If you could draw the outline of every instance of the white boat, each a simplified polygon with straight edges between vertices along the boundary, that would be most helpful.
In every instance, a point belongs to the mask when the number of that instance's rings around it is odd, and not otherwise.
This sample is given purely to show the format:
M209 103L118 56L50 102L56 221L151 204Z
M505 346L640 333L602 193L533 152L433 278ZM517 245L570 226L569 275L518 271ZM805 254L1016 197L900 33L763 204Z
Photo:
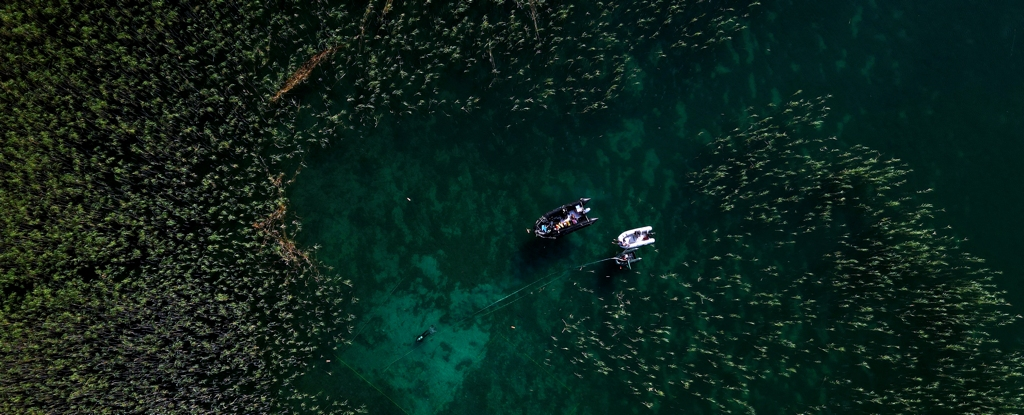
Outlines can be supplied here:
M615 242L620 247L626 249L631 249L655 243L654 234L651 226L646 226L640 228L632 229L624 232L619 235Z

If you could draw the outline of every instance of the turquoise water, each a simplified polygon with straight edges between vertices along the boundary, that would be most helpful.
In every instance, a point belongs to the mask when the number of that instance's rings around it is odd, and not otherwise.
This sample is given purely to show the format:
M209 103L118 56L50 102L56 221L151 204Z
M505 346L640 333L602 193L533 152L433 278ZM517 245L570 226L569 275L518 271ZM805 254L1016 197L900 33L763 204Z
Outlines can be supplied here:
M852 406L828 380L849 379L854 387L877 387L887 375L880 365L863 370L851 366L873 360L826 351L834 343L875 347L888 342L820 334L844 318L785 301L794 294L823 303L845 304L842 289L832 292L772 281L750 264L729 265L730 254L802 270L781 260L812 254L772 250L770 232L731 242L736 218L716 210L691 184L693 173L717 162L708 143L744 124L743 117L795 99L827 96L828 115L820 131L842 148L860 144L906 163L908 190L935 189L917 197L941 210L928 225L965 240L960 247L988 261L987 266L1004 274L995 280L1016 313L1024 313L1020 252L1022 166L1013 159L1024 150L1024 39L1024 5L1017 2L779 2L765 2L744 19L748 27L713 49L665 54L666 43L638 41L629 65L638 68L604 110L581 113L566 105L512 112L505 89L467 91L481 79L441 78L441 95L473 94L480 99L471 109L420 110L382 117L343 134L309 157L291 192L293 209L303 224L300 243L319 246L315 257L351 282L358 302L339 312L357 315L350 343L338 345L335 355L317 358L303 388L366 407L373 413L595 413L843 412ZM539 240L527 231L540 214L579 197L589 197L597 224L556 241ZM611 241L620 231L645 225L655 227L658 243L639 252L643 260L626 271L602 260L618 253ZM341 101L345 97L311 82L302 93ZM1020 350L1019 323L994 334ZM438 331L419 344L412 341L432 324ZM790 309L779 311L761 303L779 299ZM781 328L752 332L745 327L774 324ZM812 353L785 352L786 343Z

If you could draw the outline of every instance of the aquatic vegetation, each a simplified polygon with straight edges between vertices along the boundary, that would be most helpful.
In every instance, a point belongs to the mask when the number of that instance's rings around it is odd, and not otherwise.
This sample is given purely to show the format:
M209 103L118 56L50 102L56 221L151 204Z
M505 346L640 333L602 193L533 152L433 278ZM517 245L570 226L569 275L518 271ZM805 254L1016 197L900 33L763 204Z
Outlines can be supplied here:
M644 94L645 78L662 61L685 62L732 37L755 2L656 0L641 3L520 1L403 2L372 0L359 4L198 2L134 5L39 0L6 5L0 13L0 141L0 227L0 413L352 413L379 402L373 409L481 413L503 407L526 413L596 413L645 407L666 412L915 412L930 413L1011 412L1021 410L1021 358L992 339L993 329L1014 321L990 281L994 273L931 223L934 207L919 203L906 184L908 168L864 147L842 147L817 131L825 110L819 100L799 101L770 110L710 144L683 205L657 210L627 177L666 193L679 190L664 168L680 158L647 145L658 128L648 114L624 116L620 131L589 139L594 153L565 154L566 165L604 164L600 172L537 163L542 185L511 168L570 135L560 124L581 124ZM678 258L670 272L638 277L600 293L583 282L593 269L563 270L565 261L585 265L605 252L578 238L563 246L521 247L520 216L532 223L541 200L572 187L627 199L608 218L697 223L684 250L659 252L659 260ZM359 307L350 281L322 268L315 251L295 241L303 223L293 215L289 192L309 147L331 145L351 135L384 139L392 131L403 138L368 142L345 163L357 180L336 185L339 206L326 207L338 234L372 231L377 241L335 240L328 250L359 285L380 285ZM466 142L449 149L423 138L448 132L460 123L479 123ZM635 400L621 403L576 387L581 379L634 394ZM559 134L508 129L510 124L540 117ZM644 164L636 172L614 170L608 156ZM420 350L407 343L436 324ZM467 386L489 385L488 393L464 398Z
M351 297L335 276L321 271L308 252L290 241L296 231L283 190L294 177L301 134L289 134L294 118L290 108L264 104L264 89L252 50L265 50L270 42L261 32L263 5L223 2L117 4L87 2L38 1L6 4L0 22L0 96L5 108L0 115L0 176L3 237L0 245L0 413L258 413L292 411L307 405L343 413L352 407L295 392L295 380L308 370L309 359L332 350L346 332L351 316L339 311Z
M906 189L908 168L862 146L843 147L817 130L827 111L823 100L796 100L769 111L769 116L751 116L746 124L709 143L704 168L693 175L691 185L700 207L679 214L696 215L705 230L686 243L691 255L672 272L652 277L643 290L627 286L604 297L599 313L580 311L565 318L563 331L552 334L551 360L565 359L581 372L604 376L633 392L638 402L657 411L714 413L796 413L819 412L894 413L1012 413L1022 408L1021 355L1007 351L992 336L997 328L1015 321L991 281L996 271L985 268L981 260L962 251L957 240L931 224L934 207L916 200L914 192Z
M289 89L295 96L314 95L300 100L325 131L341 131L384 126L398 117L409 114L471 112L483 105L501 105L520 118L525 111L541 110L555 114L587 113L607 108L610 101L624 92L638 93L643 66L637 63L700 50L722 43L743 27L741 22L756 1L728 3L658 0L639 3L593 2L570 4L540 0L514 1L396 2L389 0L376 0L361 4L341 4L310 8L299 2L273 16L270 32L291 34L298 49L286 63L292 72L278 74L276 98ZM302 78L307 80L309 88L294 88Z

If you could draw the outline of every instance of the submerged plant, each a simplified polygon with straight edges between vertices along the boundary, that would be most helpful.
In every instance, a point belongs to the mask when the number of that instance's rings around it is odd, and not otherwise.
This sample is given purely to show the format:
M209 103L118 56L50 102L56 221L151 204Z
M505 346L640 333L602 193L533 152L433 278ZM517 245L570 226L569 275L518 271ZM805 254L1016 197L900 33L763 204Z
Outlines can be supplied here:
M295 393L296 379L308 370L309 361L339 344L351 318L341 307L350 297L336 277L318 271L319 265L289 239L296 227L287 219L281 172L295 171L294 157L302 152L300 136L282 133L294 124L292 109L263 105L258 56L250 51L267 48L261 4L232 2L120 5L92 2L39 1L7 4L0 13L0 74L5 111L0 114L0 204L7 212L0 223L0 347L0 413L253 413L290 412L310 402L337 413L353 410L342 402Z
M485 104L499 105L522 117L531 109L559 114L587 113L607 109L610 102L622 93L637 94L643 87L640 61L693 52L724 42L743 27L741 21L757 2L747 1L726 5L680 0L658 0L635 3L609 2L566 4L541 0L423 3L378 0L360 4L339 4L310 9L297 4L283 12L272 21L271 32L293 34L296 20L310 22L304 33L295 33L300 52L289 57L290 72L280 73L275 100L292 90L298 97L309 90L293 88L305 79L312 89L319 90L320 99L302 100L319 123L330 131L379 127L383 121L408 114L470 112Z
M644 295L633 287L615 292L598 314L566 319L567 330L555 335L554 356L563 355L576 367L617 380L648 407L673 411L787 413L822 412L891 413L1009 413L1022 409L1021 355L1007 351L993 337L994 330L1015 320L990 280L997 272L983 267L983 261L960 250L958 241L930 225L935 207L916 201L916 193L904 190L909 170L898 162L860 146L844 148L818 131L826 111L822 100L799 100L771 110L771 116L752 116L746 125L710 143L703 159L707 164L691 181L700 208L678 213L697 217L703 230L686 243L691 254L671 273L652 277Z

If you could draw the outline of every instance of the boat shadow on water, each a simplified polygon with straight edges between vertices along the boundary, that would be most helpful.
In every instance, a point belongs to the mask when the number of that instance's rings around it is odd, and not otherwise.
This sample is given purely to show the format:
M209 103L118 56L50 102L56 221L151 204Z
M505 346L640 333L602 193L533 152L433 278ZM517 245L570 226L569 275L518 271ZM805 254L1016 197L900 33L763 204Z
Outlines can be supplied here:
M594 273L592 275L593 286L594 292L597 297L606 298L614 293L617 287L623 286L622 279L628 278L632 275L631 271L627 267L618 265L613 261L607 261L594 265Z
M571 257L573 243L569 241L531 238L522 244L512 260L511 269L513 276L522 281L535 279L538 273L546 273L571 266L566 259Z

